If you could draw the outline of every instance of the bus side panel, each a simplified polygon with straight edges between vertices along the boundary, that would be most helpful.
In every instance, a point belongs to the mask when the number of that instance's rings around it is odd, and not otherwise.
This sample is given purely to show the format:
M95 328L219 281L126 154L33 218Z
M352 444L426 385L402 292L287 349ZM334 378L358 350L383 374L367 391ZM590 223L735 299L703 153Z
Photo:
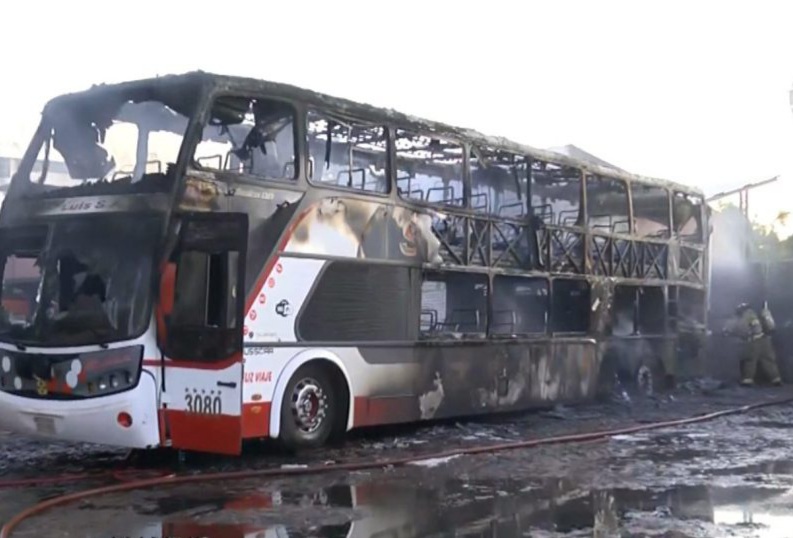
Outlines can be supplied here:
M600 366L600 358L595 341L585 340L557 342L547 340L535 343L517 342L495 343L440 344L398 348L368 347L359 350L366 366L349 369L352 376L360 375L366 392L357 399L355 426L455 417L498 411L528 409L563 402L587 401L596 395ZM398 383L393 376L395 371L409 372L410 386ZM367 416L358 416L358 409L367 411Z
M303 193L287 190L247 186L237 187L235 196L228 199L229 211L247 214L249 218L248 241L245 275L246 304L249 306L256 301L271 269L281 241L286 241L291 234L290 230L299 214Z
M283 346L269 347L265 344L249 343L246 349L243 394L243 437L263 437L274 434L269 430L270 414L280 412L281 402L276 401L276 386L288 382L285 367L324 357L334 357L344 367L351 381L352 427L399 423L544 407L557 403L585 401L595 397L600 367L600 358L593 340L545 342L482 343L410 346L384 346L316 348Z
M278 408L273 401L276 384L287 364L301 349L289 347L271 347L266 344L252 344L246 345L243 377L242 414L242 434L244 438L257 438L270 436L270 417L273 410Z
M283 239L283 252L296 254L399 261L418 264L427 262L438 263L442 260L438 254L440 243L431 230L431 218L429 212L389 205L385 203L338 197L328 197L316 201L304 203L299 215L291 225L290 231Z

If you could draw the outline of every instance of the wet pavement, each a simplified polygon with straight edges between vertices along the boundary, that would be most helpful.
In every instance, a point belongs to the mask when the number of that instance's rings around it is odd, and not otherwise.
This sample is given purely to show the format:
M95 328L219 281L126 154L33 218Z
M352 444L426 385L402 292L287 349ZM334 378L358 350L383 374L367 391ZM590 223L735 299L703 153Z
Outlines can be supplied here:
M23 524L14 536L159 537L291 537L524 536L793 537L793 406L778 406L689 426L613 437L600 442L551 446L442 460L425 460L406 467L300 477L163 487L91 499L52 511ZM268 446L250 446L240 459L193 458L183 472L306 465L362 459L371 460L429 453L456 446L472 446L676 418L788 395L792 389L732 389L682 391L670 396L439 425L371 431L354 436L346 445L295 457L274 452ZM123 452L88 446L34 442L0 435L5 452L1 469L4 478L39 474L47 469L75 472L118 465ZM60 487L0 490L0 521L20 510L42 499L92 485L87 483Z

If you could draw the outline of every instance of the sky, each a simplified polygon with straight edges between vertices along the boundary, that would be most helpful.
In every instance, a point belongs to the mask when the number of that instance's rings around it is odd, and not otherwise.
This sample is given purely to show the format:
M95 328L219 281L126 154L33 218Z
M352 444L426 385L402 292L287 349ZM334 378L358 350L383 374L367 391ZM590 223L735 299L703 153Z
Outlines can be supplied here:
M538 148L574 144L628 171L699 186L710 194L780 175L780 182L752 195L755 212L776 213L793 196L793 116L790 93L793 83L793 3L765 1L511 1L464 2L428 1L273 1L195 2L137 0L128 4L80 0L60 1L0 2L0 21L17 21L0 29L0 47L5 65L0 103L0 149L27 145L44 103L56 94L84 89L94 83L119 81L198 69L284 82L510 138Z

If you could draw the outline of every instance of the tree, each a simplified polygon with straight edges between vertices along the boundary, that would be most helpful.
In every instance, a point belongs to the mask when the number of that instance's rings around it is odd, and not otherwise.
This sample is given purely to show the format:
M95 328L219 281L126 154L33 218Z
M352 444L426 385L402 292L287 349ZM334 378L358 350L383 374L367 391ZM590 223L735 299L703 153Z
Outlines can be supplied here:
M778 232L779 228L785 227L790 216L790 212L784 211L780 211L770 224L764 225L754 222L751 223L755 242L760 261L769 262L793 259L793 236L788 237L780 241Z

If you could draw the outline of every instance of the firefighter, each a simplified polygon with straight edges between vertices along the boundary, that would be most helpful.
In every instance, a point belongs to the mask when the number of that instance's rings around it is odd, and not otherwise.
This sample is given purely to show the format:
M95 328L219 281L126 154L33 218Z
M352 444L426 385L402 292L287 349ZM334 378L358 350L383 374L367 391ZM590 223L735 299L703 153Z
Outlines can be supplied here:
M760 317L747 303L742 303L735 309L735 317L730 320L724 330L724 334L739 338L742 342L740 354L741 384L745 386L753 385L758 364L764 375L775 385L781 385L781 379L770 334L773 330L773 319L766 305L763 310Z

